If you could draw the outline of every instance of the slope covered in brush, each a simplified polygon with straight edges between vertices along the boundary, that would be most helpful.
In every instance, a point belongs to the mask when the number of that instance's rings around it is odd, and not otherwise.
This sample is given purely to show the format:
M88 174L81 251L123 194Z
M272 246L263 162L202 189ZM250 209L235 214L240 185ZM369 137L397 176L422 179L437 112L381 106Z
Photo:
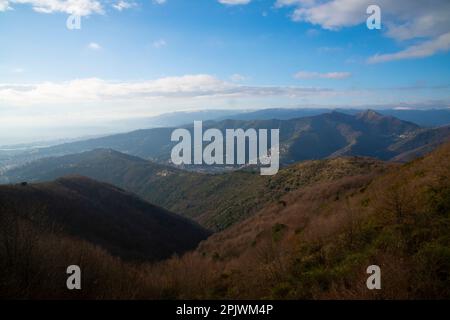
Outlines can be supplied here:
M195 248L199 242L205 239L210 234L205 229L186 219L161 208L147 203L136 196L114 186L79 176L61 178L53 182L25 185L16 185L0 186L0 214L5 215L16 215L26 220L32 220L38 216L44 223L60 227L69 235L88 241L105 249L113 254L128 260L160 260Z

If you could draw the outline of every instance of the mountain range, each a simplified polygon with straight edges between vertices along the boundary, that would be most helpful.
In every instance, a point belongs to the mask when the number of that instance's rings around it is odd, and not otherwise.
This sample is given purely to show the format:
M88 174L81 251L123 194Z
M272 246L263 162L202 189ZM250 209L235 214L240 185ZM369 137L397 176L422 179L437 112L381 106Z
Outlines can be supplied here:
M362 111L360 109L342 108L335 109L323 108L268 108L259 110L212 110L190 111L166 113L161 115L142 119L134 119L114 123L115 126L129 128L162 127L172 127L185 125L191 123L195 120L208 121L206 120L219 121L228 119L235 120L265 120L276 119L285 120L318 115L335 111L353 115ZM413 122L421 126L428 127L442 126L450 123L450 109L446 108L426 109L398 108L377 108L376 112L386 116L393 116L405 121Z
M283 165L304 160L331 158L341 156L362 156L373 157L383 160L390 160L403 161L422 155L450 138L449 126L436 127L430 128L421 127L411 122L400 120L391 116L384 116L374 111L368 110L353 115L335 111L328 113L307 117L284 120L236 120L208 121L204 123L204 130L211 128L216 128L220 130L241 128L246 129L251 128L280 129L280 160ZM127 133L80 141L53 146L45 148L40 148L0 155L0 164L4 171L34 160L47 157L78 153L100 148L113 149L120 152L132 155L163 164L170 164L170 153L175 143L169 139L174 128L163 128L143 129ZM190 167L195 170L212 170L211 166ZM192 124L185 127L189 130L193 130Z

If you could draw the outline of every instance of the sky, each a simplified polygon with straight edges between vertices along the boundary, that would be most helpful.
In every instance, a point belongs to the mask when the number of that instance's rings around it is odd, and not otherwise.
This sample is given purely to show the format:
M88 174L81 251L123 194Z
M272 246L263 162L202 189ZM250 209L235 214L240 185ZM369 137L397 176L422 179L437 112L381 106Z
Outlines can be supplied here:
M183 110L222 109L253 109L275 107L440 108L450 106L450 0L374 0L67 0L0 0L0 145L34 139L63 138L86 134L96 134L109 123ZM365 23L369 15L366 11L370 4L378 5L381 12L381 29L369 29ZM80 17L80 28L67 28L68 16Z

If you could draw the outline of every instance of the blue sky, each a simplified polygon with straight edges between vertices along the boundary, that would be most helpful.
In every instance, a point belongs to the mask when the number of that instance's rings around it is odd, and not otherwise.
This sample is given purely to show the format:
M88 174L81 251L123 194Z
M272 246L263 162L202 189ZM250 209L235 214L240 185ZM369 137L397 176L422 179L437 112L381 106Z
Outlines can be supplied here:
M64 123L68 126L95 126L108 121L155 115L163 112L194 109L334 106L341 107L448 107L450 100L450 21L450 4L447 0L411 1L320 0L168 0L164 1L70 0L0 0L0 123L3 127L48 128ZM368 4L378 4L381 10L382 30L369 30L366 26ZM81 30L70 30L65 26L69 14L81 15Z

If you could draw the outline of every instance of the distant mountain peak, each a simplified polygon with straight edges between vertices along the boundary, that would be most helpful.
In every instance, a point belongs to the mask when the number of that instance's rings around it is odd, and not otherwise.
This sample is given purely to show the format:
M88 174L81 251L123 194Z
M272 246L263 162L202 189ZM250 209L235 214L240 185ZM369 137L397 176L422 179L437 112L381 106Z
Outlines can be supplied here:
M385 116L373 110L369 109L366 110L357 114L356 116L359 120L360 119L371 121L378 121L384 118L385 118Z
M347 120L353 118L353 116L346 113L341 112L337 110L332 110L331 112L315 116L313 117L318 118L327 118L332 119L338 121Z

